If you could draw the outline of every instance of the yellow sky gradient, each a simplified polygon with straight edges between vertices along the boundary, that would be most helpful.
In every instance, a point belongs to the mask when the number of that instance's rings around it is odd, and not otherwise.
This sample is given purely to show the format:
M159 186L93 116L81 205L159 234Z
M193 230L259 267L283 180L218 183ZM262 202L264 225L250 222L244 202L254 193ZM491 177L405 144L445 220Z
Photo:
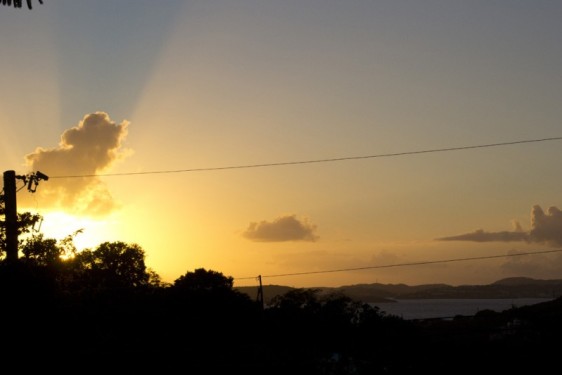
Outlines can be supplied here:
M67 1L45 4L27 13L7 8L0 13L0 34L5 37L0 84L10 92L0 103L1 168L23 174L38 169L52 178L39 184L37 192L18 191L19 210L28 209L44 215L42 230L47 236L61 237L83 228L76 238L78 246L93 247L106 240L138 243L145 251L147 265L169 282L196 268L213 269L235 278L236 285L254 285L259 274L265 283L295 286L335 286L362 283L489 283L505 277L561 278L559 253L513 256L520 252L549 251L562 247L562 220L552 207L559 207L562 178L556 169L562 153L559 140L418 154L422 151L559 137L561 112L558 101L562 88L558 72L562 54L556 36L562 31L558 21L562 6L541 1L541 7L500 1L494 4L461 2L340 2L170 1L164 6L127 1L84 4ZM256 165L395 154L405 155L245 168ZM492 235L476 241L479 230ZM447 241L437 239L468 235Z

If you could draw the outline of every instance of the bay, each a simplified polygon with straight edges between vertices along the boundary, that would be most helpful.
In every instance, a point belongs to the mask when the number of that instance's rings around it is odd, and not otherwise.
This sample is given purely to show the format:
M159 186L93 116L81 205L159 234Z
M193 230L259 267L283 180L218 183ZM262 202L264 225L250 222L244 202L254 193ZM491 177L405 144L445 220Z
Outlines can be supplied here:
M480 311L489 310L500 312L507 310L513 307L520 307L553 300L550 298L511 298L509 299L396 299L395 302L389 302L371 303L372 306L377 306L380 310L388 315L392 315L400 317L406 320L425 319L432 319L436 318L449 319L459 315L464 316L472 316Z

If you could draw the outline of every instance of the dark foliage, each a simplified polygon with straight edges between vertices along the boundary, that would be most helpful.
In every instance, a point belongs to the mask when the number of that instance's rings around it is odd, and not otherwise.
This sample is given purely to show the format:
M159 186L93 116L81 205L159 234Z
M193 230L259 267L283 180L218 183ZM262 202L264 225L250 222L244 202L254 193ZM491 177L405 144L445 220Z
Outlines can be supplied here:
M14 8L21 8L22 6L23 1L21 0L1 0L0 3L2 5L12 6L12 4ZM26 0L26 1L28 8L28 9L32 9L32 0ZM43 0L39 0L37 1L41 4L43 4Z
M248 374L409 374L413 373L464 374L488 371L522 371L540 373L554 364L553 350L562 330L562 304L560 300L523 308L514 308L504 312L482 311L474 317L459 317L449 320L407 321L342 294L326 294L317 289L292 289L274 298L264 307L248 295L233 288L233 278L216 271L200 268L187 272L170 285L161 283L157 274L145 266L143 250L138 245L119 242L105 242L94 249L77 252L72 243L73 234L59 242L36 234L27 238L19 244L21 256L16 263L0 261L0 318L2 322L0 348L6 366L24 371L105 371L131 373L153 371L160 373L184 372L195 373L237 372Z

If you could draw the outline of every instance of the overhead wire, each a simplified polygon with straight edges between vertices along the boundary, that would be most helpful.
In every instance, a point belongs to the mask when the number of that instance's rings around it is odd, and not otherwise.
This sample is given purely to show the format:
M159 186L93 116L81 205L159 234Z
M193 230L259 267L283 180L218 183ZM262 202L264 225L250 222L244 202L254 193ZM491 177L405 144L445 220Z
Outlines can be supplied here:
M226 166L218 167L210 167L170 170L159 170L139 172L123 172L117 173L95 174L71 175L49 176L54 179L73 178L83 178L104 177L123 176L142 175L183 173L194 172L216 171L240 169L259 168L309 164L338 162L355 160L403 156L455 151L496 147L521 144L551 141L562 140L562 137L553 137L537 139L531 139L515 141L494 143L442 148L400 152L379 154L358 156L354 156L308 160L279 162L256 164Z
M319 159L270 163L197 168L170 170L161 170L138 172L129 172L97 174L51 176L52 179L106 177L159 174L165 174L227 170L271 167L335 162L377 158L402 156L477 149L542 142L562 140L562 137L553 137L483 144L454 147L399 152L369 155ZM551 253L562 252L562 249L553 250L497 255L477 257L415 262L361 267L318 271L314 271L267 275L260 275L261 278L269 278L307 275L355 271L373 269L410 266L417 266L433 264L479 260ZM256 279L255 275L250 277L234 278L234 280L241 280Z
M379 265L351 268L347 268L330 270L314 271L292 273L265 275L261 275L261 279L266 278L284 277L332 273L356 271L374 269L391 268L395 267L414 266L445 263L479 260L482 260L529 255L544 254L562 252L562 249L557 249L553 250L549 250L508 254L484 256L477 257L459 258L440 260L428 261L424 261L405 263L401 263L385 265ZM254 279L257 277L255 276L248 277L234 278L234 280L245 280Z

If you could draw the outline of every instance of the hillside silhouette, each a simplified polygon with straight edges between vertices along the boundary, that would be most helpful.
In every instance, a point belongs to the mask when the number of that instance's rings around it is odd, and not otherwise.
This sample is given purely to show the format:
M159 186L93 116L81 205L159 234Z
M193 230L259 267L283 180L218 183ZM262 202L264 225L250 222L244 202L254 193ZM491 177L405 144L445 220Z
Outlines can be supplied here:
M490 298L494 299L509 298L555 298L562 295L562 280L542 280L523 277L504 278L488 285L463 285L455 286L444 284L428 284L416 285L371 283L373 284L360 284L337 287L316 287L321 294L340 293L353 299L368 303L387 302L393 302L397 299L481 299ZM296 288L282 285L263 285L264 301L267 303L276 297ZM237 290L252 297L256 295L257 287L236 287Z
M106 371L130 373L149 371L203 373L242 371L247 374L338 374L473 373L484 368L495 371L537 371L555 365L555 356L550 356L561 333L562 299L501 312L482 311L472 317L460 317L450 320L407 321L342 293L347 289L324 290L312 288L292 288L269 299L266 306L233 287L233 278L214 270L197 269L189 271L170 284L162 283L155 272L145 266L143 250L138 245L119 242L104 242L95 249L76 253L70 240L59 242L36 236L21 242L22 257L13 263L3 259L0 263L0 318L3 322L0 349L6 365L28 371L74 372L78 369L88 372ZM393 290L409 291L408 287L394 285ZM515 283L511 280L497 283L503 285Z

